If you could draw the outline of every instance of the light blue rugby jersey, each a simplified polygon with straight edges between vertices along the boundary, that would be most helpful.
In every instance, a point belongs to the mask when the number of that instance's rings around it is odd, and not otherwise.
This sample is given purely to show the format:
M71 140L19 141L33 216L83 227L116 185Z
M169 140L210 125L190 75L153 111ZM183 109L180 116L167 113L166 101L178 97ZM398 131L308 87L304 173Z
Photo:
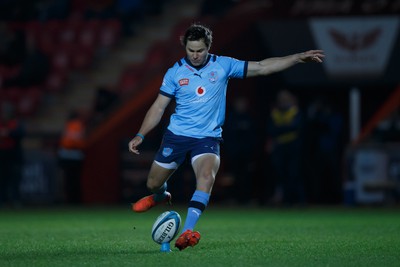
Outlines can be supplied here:
M184 58L175 63L166 73L159 93L170 98L175 98L176 104L175 112L171 115L170 122L168 129L177 135L199 138L208 137L221 137L222 133L222 126L225 118L226 100L226 93L228 82L230 78L244 78L246 74L248 62L224 56L209 55L207 63L202 68L198 69L194 67Z

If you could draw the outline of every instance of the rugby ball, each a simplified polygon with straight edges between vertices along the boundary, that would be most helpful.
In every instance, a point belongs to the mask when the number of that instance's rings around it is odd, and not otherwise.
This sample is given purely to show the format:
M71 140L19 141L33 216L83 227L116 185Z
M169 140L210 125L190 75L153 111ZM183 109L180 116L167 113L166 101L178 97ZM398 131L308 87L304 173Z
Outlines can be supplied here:
M154 241L159 244L168 243L174 239L178 233L181 223L181 218L179 214L175 211L167 211L159 215L153 225L151 234Z

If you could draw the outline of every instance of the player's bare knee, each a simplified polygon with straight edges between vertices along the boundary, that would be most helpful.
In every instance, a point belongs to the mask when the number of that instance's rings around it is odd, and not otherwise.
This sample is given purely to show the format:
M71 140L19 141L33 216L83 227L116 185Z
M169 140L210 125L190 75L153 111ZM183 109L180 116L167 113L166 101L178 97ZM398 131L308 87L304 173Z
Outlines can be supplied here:
M211 187L212 187L215 181L215 176L210 173L211 174L206 174L201 176L199 180L201 180L203 184L205 184Z

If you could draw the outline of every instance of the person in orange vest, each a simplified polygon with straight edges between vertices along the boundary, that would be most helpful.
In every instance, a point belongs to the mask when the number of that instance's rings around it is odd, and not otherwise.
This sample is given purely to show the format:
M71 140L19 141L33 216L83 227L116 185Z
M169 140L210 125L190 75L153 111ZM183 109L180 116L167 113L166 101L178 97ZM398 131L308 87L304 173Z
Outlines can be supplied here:
M81 203L81 174L84 157L86 125L84 118L78 111L72 111L66 122L61 136L59 153L60 166L62 170L63 174L66 198L66 202L70 204L77 204Z

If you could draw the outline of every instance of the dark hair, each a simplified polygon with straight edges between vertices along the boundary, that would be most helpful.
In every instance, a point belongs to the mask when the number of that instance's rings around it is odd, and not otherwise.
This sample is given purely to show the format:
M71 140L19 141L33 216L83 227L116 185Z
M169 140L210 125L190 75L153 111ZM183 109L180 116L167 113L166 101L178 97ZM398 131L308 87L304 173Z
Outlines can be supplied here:
M208 48L210 48L212 43L212 31L208 28L202 25L198 24L192 24L186 31L184 35L181 40L182 43L185 47L188 41L196 41L203 40L205 44Z

